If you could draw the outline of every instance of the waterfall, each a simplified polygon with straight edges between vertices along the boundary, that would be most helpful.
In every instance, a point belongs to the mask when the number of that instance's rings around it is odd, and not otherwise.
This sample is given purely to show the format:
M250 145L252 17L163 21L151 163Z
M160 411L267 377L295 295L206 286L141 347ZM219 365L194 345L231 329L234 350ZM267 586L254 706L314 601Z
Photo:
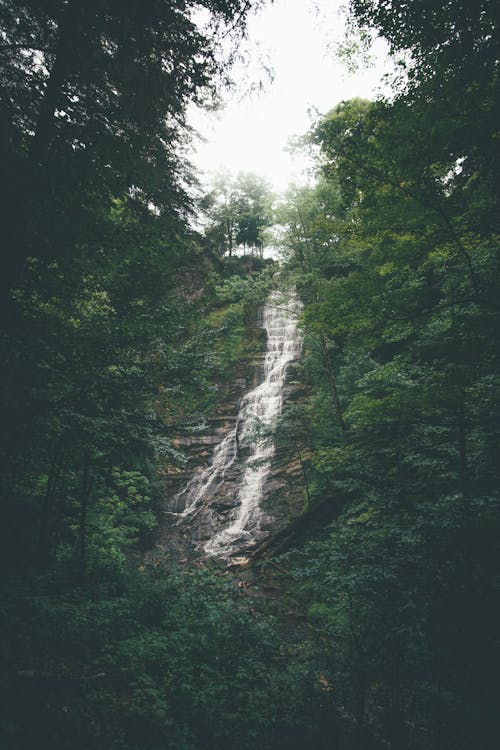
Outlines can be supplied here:
M283 393L288 365L300 355L301 341L297 329L297 315L301 304L292 296L285 297L278 292L272 292L264 308L262 318L262 325L267 334L267 342L262 382L242 398L235 426L216 448L211 465L194 476L176 499L176 507L183 506L179 521L200 512L213 497L224 482L226 472L244 455L241 480L239 484L235 514L231 522L216 533L202 548L206 555L226 557L232 555L245 540L251 540L259 530L262 517L260 505L266 479L269 473L275 448L271 427L282 411Z

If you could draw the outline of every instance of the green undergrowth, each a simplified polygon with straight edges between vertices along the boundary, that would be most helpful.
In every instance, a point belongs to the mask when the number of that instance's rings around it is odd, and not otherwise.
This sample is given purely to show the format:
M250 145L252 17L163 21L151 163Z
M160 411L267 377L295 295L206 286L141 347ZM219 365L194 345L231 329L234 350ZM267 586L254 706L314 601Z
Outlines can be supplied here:
M27 750L35 747L56 750L193 750L213 748L302 748L309 741L319 748L331 747L328 743L336 721L328 693L322 689L314 659L288 657L275 617L255 598L251 587L243 586L235 575L218 569L196 568L175 572L159 566L143 566L132 570L119 563L94 559L82 567L66 562L34 577L13 577L4 592L0 613L3 634L2 643L0 746L3 750Z
M214 377L219 385L228 383L237 378L250 378L253 370L262 354L265 344L262 328L258 324L259 309L267 297L273 285L272 277L273 263L258 259L232 258L223 273L213 274L210 278L207 293L207 305L205 325L215 333L212 353L216 367Z

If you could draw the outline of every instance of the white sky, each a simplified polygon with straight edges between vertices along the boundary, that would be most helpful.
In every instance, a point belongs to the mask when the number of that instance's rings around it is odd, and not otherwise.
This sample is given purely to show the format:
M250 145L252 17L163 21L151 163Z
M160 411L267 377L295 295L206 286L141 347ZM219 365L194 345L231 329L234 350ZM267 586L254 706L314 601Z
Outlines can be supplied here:
M275 0L249 19L247 47L250 65L246 72L236 70L237 88L227 95L224 111L218 113L192 112L191 123L207 141L198 145L193 159L198 168L207 174L220 169L226 169L235 174L239 171L251 171L265 177L276 191L283 191L292 182L304 182L307 161L284 151L290 137L304 134L315 117L308 114L310 109L325 113L341 101L357 96L373 99L381 87L382 75L390 69L384 43L377 39L372 51L375 64L350 76L345 65L335 55L335 47L344 40L345 21L341 12L342 0ZM266 78L260 61L268 58L274 73L274 80L265 82L264 91L245 95L249 76L256 81Z

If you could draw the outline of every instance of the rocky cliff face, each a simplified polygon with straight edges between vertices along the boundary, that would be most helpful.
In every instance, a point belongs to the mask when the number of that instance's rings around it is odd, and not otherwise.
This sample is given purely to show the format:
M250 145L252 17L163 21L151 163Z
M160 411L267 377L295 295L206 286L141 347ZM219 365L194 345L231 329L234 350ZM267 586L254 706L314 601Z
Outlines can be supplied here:
M236 426L243 397L263 381L264 341L261 358L241 363L237 375L232 382L220 386L221 396L217 413L207 420L204 429L194 432L180 431L173 441L174 446L186 453L188 460L185 469L165 475L166 499L156 546L152 555L176 559L204 556L203 549L216 532L232 523L236 517L240 503L238 496L246 461L252 446L239 445ZM258 531L249 537L246 533L234 541L238 554L245 555L272 533L276 532L301 512L304 499L304 486L301 464L297 458L287 461L276 451L263 488L261 507L262 515ZM222 476L218 476L213 488L203 493L203 502L186 515L180 515L185 510L186 500L182 492L189 482L203 475L203 471L212 465L216 451L226 438L234 441L229 450L230 459ZM288 382L283 389L283 409L289 401L302 397L303 389Z

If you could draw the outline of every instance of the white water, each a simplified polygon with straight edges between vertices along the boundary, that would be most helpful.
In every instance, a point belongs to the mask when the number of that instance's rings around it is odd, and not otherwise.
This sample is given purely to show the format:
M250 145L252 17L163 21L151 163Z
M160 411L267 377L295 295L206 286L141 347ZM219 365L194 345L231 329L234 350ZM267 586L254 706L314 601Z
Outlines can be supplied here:
M229 526L217 533L204 546L205 553L211 555L228 556L238 549L238 543L250 538L259 530L262 514L260 507L264 484L269 472L274 449L274 441L268 432L281 412L287 365L299 356L302 342L297 331L297 315L301 304L294 298L285 299L277 292L273 292L264 308L262 324L267 333L267 345L264 363L263 381L242 399L236 426L216 448L211 465L194 477L176 498L186 504L180 518L195 514L224 482L226 472L238 459L240 449L251 449L244 462L243 475L238 492L238 504L235 518Z
M236 461L238 450L236 436L238 427L238 423L215 449L212 464L202 471L194 475L183 490L176 496L176 507L181 503L185 503L185 508L179 515L181 520L187 516L193 515L196 511L202 508L205 501L213 495L224 481L226 472Z

